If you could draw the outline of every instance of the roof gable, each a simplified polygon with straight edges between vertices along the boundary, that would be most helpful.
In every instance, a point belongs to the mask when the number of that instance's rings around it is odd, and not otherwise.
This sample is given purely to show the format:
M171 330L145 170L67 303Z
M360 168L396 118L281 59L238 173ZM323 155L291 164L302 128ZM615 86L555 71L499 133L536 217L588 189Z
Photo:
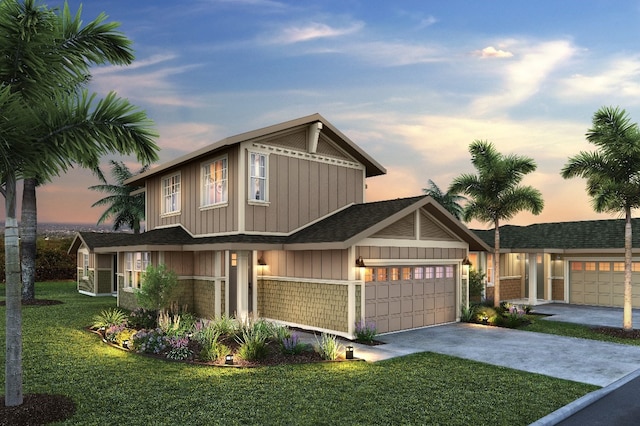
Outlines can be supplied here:
M322 123L321 138L321 149L331 149L331 153L335 154L340 152L326 142L330 140L335 144L346 154L364 165L367 177L381 175L386 173L386 169L330 123L321 115L316 113L311 115L255 130L228 137L180 157L152 168L146 172L128 179L125 183L132 185L140 185L146 179L192 161L196 161L202 157L209 156L227 147L247 141L257 140L284 132L291 132L298 128L301 130L314 123ZM305 140L298 140L290 143L302 144Z

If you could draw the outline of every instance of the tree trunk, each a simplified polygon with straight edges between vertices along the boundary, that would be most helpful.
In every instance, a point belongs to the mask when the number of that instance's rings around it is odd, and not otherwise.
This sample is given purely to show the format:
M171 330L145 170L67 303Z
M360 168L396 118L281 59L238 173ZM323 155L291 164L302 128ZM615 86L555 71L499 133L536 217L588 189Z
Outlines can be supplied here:
M26 301L35 299L35 284L36 266L37 240L37 215L36 190L37 180L33 178L24 179L22 203L22 209L20 225L21 243L21 256L22 278L23 283L22 290L22 300Z
M626 331L631 331L633 327L632 322L632 245L631 209L627 207L625 210L625 248L624 293L623 322L623 329Z
M500 264L500 242L499 221L497 218L494 223L495 228L494 237L494 244L493 267L494 291L494 307L500 307L500 274L499 270Z
M6 184L5 205L6 209L5 230L6 318L6 349L5 372L5 406L17 406L23 404L22 377L22 335L21 286L18 225L16 214L16 178L12 171L8 171L6 178Z

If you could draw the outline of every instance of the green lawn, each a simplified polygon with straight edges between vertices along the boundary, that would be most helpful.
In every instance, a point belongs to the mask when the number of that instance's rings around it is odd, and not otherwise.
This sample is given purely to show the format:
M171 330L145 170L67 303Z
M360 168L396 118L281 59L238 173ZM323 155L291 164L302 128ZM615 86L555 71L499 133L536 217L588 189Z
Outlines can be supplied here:
M37 298L63 300L63 305L23 308L24 370L24 393L57 393L69 396L78 404L75 416L63 424L202 424L435 424L458 425L526 425L593 390L597 387L430 353L419 354L377 363L347 362L244 369L196 366L159 360L124 352L103 344L97 336L84 330L95 314L116 304L113 298L94 298L77 294L74 283L44 283L36 285ZM4 341L4 320L0 332ZM497 350L496 356L509 356ZM4 368L0 372L4 386Z
M591 327L584 325L550 320L538 318L531 316L533 323L521 328L523 330L557 335L582 338L622 344L635 345L640 345L640 339L633 339L611 336L596 332Z

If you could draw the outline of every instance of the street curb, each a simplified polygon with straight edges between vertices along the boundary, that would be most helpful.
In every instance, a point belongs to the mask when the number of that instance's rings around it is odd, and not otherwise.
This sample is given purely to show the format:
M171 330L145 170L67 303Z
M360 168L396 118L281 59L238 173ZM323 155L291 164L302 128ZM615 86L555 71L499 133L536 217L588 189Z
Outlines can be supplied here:
M633 380L640 377L640 369L633 372L602 388L592 392L566 405L531 424L528 426L552 426L557 424L609 394Z

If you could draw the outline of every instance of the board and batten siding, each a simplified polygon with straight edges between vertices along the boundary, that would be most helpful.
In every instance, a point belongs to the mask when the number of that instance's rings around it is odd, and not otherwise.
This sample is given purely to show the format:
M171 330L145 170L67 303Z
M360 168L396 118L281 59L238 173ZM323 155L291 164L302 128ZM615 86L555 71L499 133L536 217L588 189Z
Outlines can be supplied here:
M272 232L285 233L290 232L350 204L363 202L364 174L363 170L271 153L269 157L268 190L269 203L263 205L246 202L245 215L246 230L252 232Z
M267 265L262 274L274 277L292 277L306 279L343 280L348 280L347 250L324 250L320 251L310 250L304 251L265 251L263 257Z
M361 256L365 259L396 259L400 260L409 259L441 260L461 259L466 256L466 250L461 248L439 248L417 247L397 247L391 246L387 247L369 246L358 246L356 249L356 256Z
M238 231L237 209L238 191L237 185L238 179L238 147L232 147L223 152L217 153L208 157L191 162L173 170L154 177L146 181L147 229L151 230L160 227L181 224L193 235L205 235L215 233ZM227 184L228 204L218 207L201 208L201 168L203 164L227 155ZM179 214L162 216L162 179L177 173L181 174L181 210Z

